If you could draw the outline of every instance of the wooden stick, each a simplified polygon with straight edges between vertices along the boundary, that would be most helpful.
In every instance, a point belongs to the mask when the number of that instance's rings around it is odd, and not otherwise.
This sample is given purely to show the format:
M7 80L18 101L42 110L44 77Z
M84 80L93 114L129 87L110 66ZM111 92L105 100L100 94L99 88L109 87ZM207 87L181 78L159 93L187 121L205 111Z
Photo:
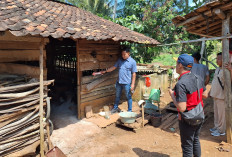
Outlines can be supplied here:
M37 104L39 101L39 99L32 101L28 103L17 106L16 107L5 110L0 111L0 113L6 113L13 112L21 110L21 108L26 107Z
M34 131L34 130L39 128L39 123L35 123L35 124L30 125L26 128L18 131L12 134L9 134L9 135L2 138L1 137L1 141L3 141L7 139L11 139L15 137L16 135L18 137L22 135L28 133L26 132L30 132Z
M142 103L142 127L144 127L144 103Z
M19 98L27 96L40 90L38 89L40 88L37 88L26 92L18 93L14 93L4 94L0 94L0 98Z
M214 9L214 12L220 19L225 20L226 18L226 16L224 12L220 9Z
M0 142L0 145L2 145L6 143L8 143L19 140L27 138L33 135L37 135L39 132L39 130L35 130L35 131L25 135L13 138L11 138L5 141Z
M40 124L40 153L41 157L44 157L44 149L45 151L44 144L44 137L43 122L43 97L44 99L43 90L43 54L44 40L45 39L41 38L41 41L39 49L40 49L40 106L39 110Z
M12 86L8 87L0 88L0 93L7 92L16 91L31 87L40 85L40 83L38 82L34 83L28 83L20 85ZM55 80L48 80L50 81L45 81L43 82L44 86L47 86L55 82L53 81Z
M48 139L49 150L53 149L52 148L52 144L50 138L50 132L49 123L48 121L46 126Z
M34 115L28 119L24 120L23 121L22 123L18 123L21 122L21 120L17 121L17 123L13 123L15 124L11 127L9 127L9 125L5 127L6 128L0 130L0 133L1 137L5 136L18 129L23 127L24 125L29 124L32 122L37 121L38 116L38 112L36 115Z
M25 98L24 98L11 102L0 103L0 106L4 106L16 104L30 101L34 100L39 99L39 94L33 94L35 95L30 95Z
M7 120L12 118L18 115L26 113L36 108L37 108L37 106L33 106L25 109L21 109L21 110L16 112L16 113L5 114L1 116L0 117L0 123Z

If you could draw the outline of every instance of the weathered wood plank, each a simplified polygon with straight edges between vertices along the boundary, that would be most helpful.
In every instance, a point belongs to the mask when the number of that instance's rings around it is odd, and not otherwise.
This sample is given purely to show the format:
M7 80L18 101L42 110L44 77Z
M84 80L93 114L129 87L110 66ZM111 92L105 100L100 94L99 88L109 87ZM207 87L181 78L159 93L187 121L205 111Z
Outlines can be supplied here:
M86 76L82 77L81 83L82 85L85 84L90 83L96 80L101 78L103 76L101 75L94 76L90 75L92 76ZM116 70L113 72L111 72L109 78L119 77L118 76L118 71Z
M41 40L41 38L40 37L30 36L25 36L19 37L15 36L8 31L7 31L3 34L5 35L0 36L0 42L3 41L19 41L34 42L40 42ZM45 38L45 42L49 42L49 39L47 38Z
M96 107L107 105L113 103L114 103L115 95L111 95L111 96L104 97L102 98L96 99L92 101L81 103L81 116L84 117L85 115L85 106L92 106L93 110L95 113L98 112L100 112L94 109Z
M115 90L109 90L107 91L99 92L98 94L83 98L82 96L81 100L81 104L82 103L94 100L105 97L113 95L115 95Z
M94 80L99 78L100 77L102 76L100 75L93 76L91 75L89 76L83 76L81 79L81 84L86 84L91 82L94 81Z
M95 96L101 94L110 92L114 92L115 91L115 87L112 86L114 85L109 85L111 86L107 86L108 88L101 87L101 89L100 90L96 90L96 91L85 94L81 94L82 99L87 98L93 96Z
M15 74L19 74L23 75L25 74L34 78L39 78L40 71L39 67L24 65L20 64L6 63L0 63L0 73L6 73ZM47 69L44 69L44 76L46 79L47 75Z
M117 79L118 78L111 78L101 83L94 87L97 88L110 85L115 84L115 83ZM88 92L87 88L87 84L83 85L81 87L81 92Z
M109 62L100 62L99 68L102 69L104 69L114 66L115 62L111 62L113 61Z
M120 51L117 49L104 49L96 50L92 49L94 50L86 49L84 49L80 51L80 54L91 54L93 50L97 53L95 54L99 54L97 55L102 54L107 54L112 55L116 54L120 55Z
M108 86L104 86L97 88L92 89L94 90L88 91L83 91L82 90L81 95L83 95L89 94L102 90L115 89L115 82L114 84L106 85Z
M24 61L39 61L39 50L0 50L0 62L7 62Z
M80 54L80 62L95 62L99 61L100 62L115 61L116 62L118 58L118 55L117 54L111 55L108 54L96 55L95 58L90 54Z
M100 75L102 76L97 78L98 79L94 79L89 83L87 84L85 88L86 88L87 91L89 91L96 87L97 85L108 79L118 77L118 71L116 71L109 73L105 73L104 75Z
M35 42L31 42L17 41L0 41L0 49L10 50L14 49L15 50L21 50L19 49L27 50L31 49L32 50L37 50L39 47L39 43Z
M100 65L99 67L99 62L83 62L81 63L80 64L80 71L91 70L95 69L99 69Z

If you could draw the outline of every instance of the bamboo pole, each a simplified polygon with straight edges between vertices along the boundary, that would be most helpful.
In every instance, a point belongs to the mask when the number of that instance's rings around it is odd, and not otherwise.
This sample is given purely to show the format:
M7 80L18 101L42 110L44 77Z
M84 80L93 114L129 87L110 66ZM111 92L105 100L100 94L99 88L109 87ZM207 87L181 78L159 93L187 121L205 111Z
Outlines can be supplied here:
M44 157L44 149L45 151L44 144L44 134L43 119L43 97L44 99L43 92L43 50L44 44L44 40L42 37L41 41L39 49L40 49L40 105L39 109L40 125L40 153L41 157Z
M180 44L184 44L198 42L206 41L211 40L216 40L225 39L232 38L232 35L228 35L227 33L227 35L219 37L205 38L197 39L195 40L181 41L178 43L172 43L168 44L158 45L156 46L168 46Z
M223 39L222 42L222 48L223 66L224 86L225 105L226 105L225 109L226 123L226 128L227 142L231 144L232 144L232 140L231 127L232 123L231 106L231 76L229 71L224 67L225 63L229 63L229 40L227 39ZM225 36L230 34L230 14L227 14L227 15L226 19L222 21L222 35Z

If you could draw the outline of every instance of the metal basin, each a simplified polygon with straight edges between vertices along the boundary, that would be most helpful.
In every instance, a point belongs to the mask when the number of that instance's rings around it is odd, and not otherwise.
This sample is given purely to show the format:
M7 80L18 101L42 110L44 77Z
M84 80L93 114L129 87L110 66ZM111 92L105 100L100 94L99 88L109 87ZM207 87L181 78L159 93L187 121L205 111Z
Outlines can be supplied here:
M122 123L134 123L136 118L137 114L133 112L120 112L119 115Z

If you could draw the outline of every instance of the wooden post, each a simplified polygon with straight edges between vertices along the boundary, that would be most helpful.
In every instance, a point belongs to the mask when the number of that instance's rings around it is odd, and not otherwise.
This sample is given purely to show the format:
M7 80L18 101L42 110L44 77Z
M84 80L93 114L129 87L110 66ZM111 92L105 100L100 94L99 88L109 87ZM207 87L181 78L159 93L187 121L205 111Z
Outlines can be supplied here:
M39 109L40 125L40 153L41 157L44 157L44 135L43 120L43 100L44 96L43 91L43 51L44 43L44 39L42 38L39 49L40 49L40 58L39 62L40 68L40 93L39 91L40 95L40 105Z
M144 103L142 103L142 127L144 127Z
M205 51L205 40L203 40L202 43L200 55L201 55L200 63L202 64L202 58ZM205 37L202 38L205 39Z
M232 140L231 127L232 123L231 108L231 81L230 72L226 69L224 68L224 64L227 63L229 63L229 39L223 39L222 42L222 48L223 66L224 84L225 106L226 105L225 109L226 123L226 128L227 142L231 144L232 144ZM222 21L222 35L225 36L229 35L230 33L230 14L227 14L227 15L226 19Z
M80 70L80 59L79 44L79 40L77 40L76 43L76 48L77 62L76 66L78 67L76 67L77 71L77 109L78 119L81 119L81 80L82 74Z

